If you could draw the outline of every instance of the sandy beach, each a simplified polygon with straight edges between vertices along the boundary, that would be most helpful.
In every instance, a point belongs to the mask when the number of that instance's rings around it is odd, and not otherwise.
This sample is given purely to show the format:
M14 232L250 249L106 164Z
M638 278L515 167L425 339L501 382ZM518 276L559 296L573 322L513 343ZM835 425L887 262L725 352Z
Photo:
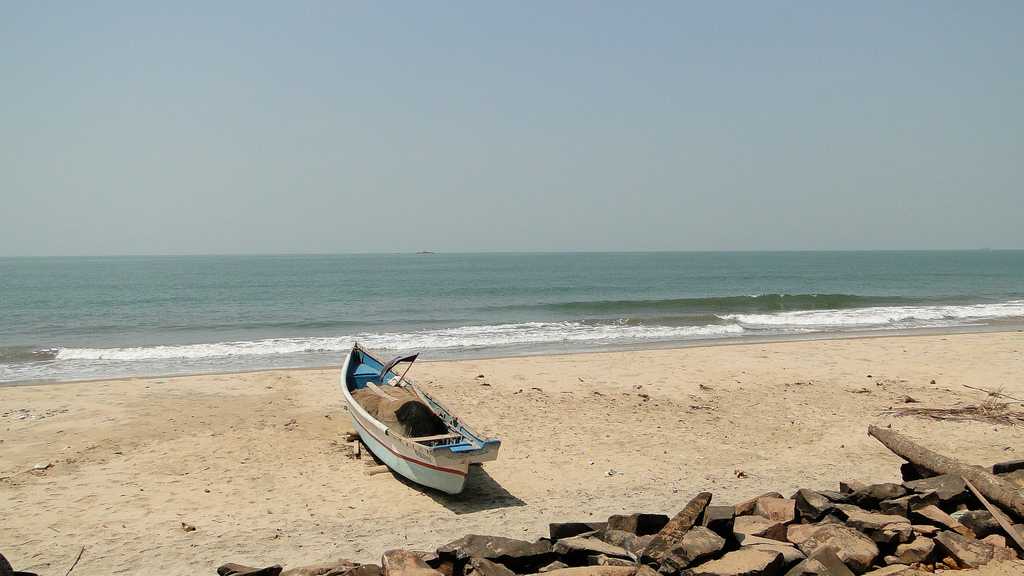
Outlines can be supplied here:
M340 557L373 562L387 548L429 549L467 533L487 533L530 539L545 535L548 521L599 520L610 514L636 511L674 513L697 491L710 490L721 504L769 491L793 492L797 487L834 488L839 480L898 481L898 459L865 434L868 423L888 424L938 450L980 465L1024 457L1024 429L1000 425L887 416L882 412L910 397L929 407L981 401L984 395L963 385L1024 394L1024 332L888 337L421 363L410 374L481 431L503 437L500 459L475 471L465 495L450 498L423 491L388 474L366 476L366 462L352 459L342 436L351 428L337 386L338 368L0 387L0 497L4 510L0 549L18 569L61 574L85 546L76 574L211 574L220 562L296 565Z

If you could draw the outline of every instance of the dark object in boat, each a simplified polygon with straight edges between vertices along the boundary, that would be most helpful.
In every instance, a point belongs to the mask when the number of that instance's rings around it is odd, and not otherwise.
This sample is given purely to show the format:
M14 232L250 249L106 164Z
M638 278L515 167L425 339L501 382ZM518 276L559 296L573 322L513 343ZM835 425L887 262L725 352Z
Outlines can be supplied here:
M352 392L353 398L376 419L390 428L395 428L400 435L407 437L421 437L445 434L448 430L443 421L409 389L389 386L383 389L370 386Z

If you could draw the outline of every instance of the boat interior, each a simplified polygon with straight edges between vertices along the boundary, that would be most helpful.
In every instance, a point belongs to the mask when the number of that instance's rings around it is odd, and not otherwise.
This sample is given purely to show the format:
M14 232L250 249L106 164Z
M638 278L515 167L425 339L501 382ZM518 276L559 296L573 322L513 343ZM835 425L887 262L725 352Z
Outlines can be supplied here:
M470 432L453 416L435 401L406 380L399 382L400 374L395 374L396 370L390 369L382 376L381 372L386 365L362 349L357 348L352 351L353 356L349 362L346 377L346 384L351 392L362 390L368 390L387 399L395 400L394 387L401 387L414 392L421 402L427 406L443 423L448 433L405 438L410 441L433 448L442 448L457 453L479 450L485 442Z

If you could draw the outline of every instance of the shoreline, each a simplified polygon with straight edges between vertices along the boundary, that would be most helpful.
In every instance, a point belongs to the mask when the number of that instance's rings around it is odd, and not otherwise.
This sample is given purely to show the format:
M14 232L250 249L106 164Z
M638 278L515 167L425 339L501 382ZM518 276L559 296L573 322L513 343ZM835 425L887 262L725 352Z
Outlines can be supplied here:
M895 329L852 330L841 332L819 332L794 334L756 335L687 340L657 341L631 344L611 345L582 349L525 351L521 353L495 354L460 354L450 357L420 359L417 364L524 358L540 358L612 353L701 348L794 342L832 341L927 336L1024 332L1024 320L1001 320L983 324L973 325ZM11 387L41 386L126 380L164 379L200 376L239 375L288 371L321 371L340 367L340 359L338 365L330 364L287 366L231 370L144 374L63 380L53 379L41 379L0 382L0 389ZM345 351L338 351L339 359Z

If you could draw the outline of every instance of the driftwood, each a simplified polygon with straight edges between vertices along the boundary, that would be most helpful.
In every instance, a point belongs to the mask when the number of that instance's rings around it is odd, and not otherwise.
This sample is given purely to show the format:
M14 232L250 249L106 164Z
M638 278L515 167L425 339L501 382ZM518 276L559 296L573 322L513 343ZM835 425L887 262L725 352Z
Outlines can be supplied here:
M1010 521L1003 512L989 502L981 492L972 484L970 480L963 478L965 483L968 488L992 516L1004 531L1023 553L1024 551L1024 537L1015 529Z
M971 481L981 494L1005 507L1020 518L1024 520L1024 499L1011 484L979 467L964 464L957 460L934 452L919 445L891 429L869 426L868 434L878 440L895 454L912 463L938 474L951 474L960 476Z
M80 550L74 562L71 566L66 572L65 576L69 576L78 564L82 557L86 548L83 546Z

